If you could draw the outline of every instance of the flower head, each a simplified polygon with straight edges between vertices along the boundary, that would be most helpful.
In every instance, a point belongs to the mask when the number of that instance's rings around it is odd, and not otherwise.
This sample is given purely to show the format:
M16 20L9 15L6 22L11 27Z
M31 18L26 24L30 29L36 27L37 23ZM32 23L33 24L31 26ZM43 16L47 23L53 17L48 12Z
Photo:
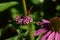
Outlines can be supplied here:
M45 27L42 28L37 30L37 31L36 30L34 36L38 36L38 35L43 34L42 38L40 40L60 40L60 18L59 17L54 17L50 19L50 21L47 20L40 22L40 25L43 25ZM46 24L46 23L48 23ZM48 24L48 25L47 25ZM45 25L46 25L46 26Z
M17 24L24 24L25 25L31 22L33 22L33 19L29 16L16 16L16 18L15 19Z

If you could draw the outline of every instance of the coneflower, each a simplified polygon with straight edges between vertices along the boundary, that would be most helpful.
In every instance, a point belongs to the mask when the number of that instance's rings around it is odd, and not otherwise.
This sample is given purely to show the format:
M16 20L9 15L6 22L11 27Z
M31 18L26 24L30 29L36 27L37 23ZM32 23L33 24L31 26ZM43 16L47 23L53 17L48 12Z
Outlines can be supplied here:
M43 19L43 21L38 24L39 26L39 24L44 26L45 27L38 29L36 32L35 30L34 36L40 36L38 35L43 34L42 38L39 40L60 40L60 18L58 17L54 17L50 19L50 21Z

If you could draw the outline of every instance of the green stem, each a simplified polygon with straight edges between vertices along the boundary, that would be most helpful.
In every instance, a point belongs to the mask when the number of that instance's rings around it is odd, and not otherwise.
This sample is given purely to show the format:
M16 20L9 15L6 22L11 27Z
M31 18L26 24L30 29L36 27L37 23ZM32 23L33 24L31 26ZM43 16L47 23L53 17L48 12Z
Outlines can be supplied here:
M29 25L28 23L28 27L30 38L30 40L34 40L34 26L32 26L31 22Z
M27 12L26 4L25 0L22 0L24 9L25 14L26 16Z

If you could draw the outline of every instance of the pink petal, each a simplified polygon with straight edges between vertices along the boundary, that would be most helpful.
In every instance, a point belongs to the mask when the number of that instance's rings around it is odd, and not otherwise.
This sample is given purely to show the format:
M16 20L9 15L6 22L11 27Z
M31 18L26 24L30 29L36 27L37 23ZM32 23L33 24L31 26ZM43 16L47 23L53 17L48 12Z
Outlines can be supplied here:
M49 21L44 19L42 19L42 22L45 23L49 23Z
M34 33L34 36L37 36L44 33L48 31L48 29L47 31L44 27L43 29L40 29Z
M55 40L60 40L60 35L57 31L56 34Z
M41 40L48 40L46 39L51 33L51 31L50 31L42 37Z
M55 32L54 32L51 34L50 35L47 40L54 40L55 36Z
M46 30L46 28L41 28L35 31L38 32L39 32L43 30Z

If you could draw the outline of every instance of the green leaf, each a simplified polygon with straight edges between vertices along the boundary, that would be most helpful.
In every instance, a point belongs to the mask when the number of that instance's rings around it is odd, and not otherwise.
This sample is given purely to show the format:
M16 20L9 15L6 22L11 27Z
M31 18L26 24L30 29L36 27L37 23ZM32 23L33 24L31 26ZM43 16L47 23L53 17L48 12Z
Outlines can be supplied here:
M42 36L42 34L40 34L37 38L36 40L40 40Z
M19 35L17 35L11 38L5 40L19 40Z
M0 38L2 35L3 28L0 28Z
M41 2L38 0L31 0L33 4L37 5L38 4Z
M22 29L27 30L28 30L28 25L22 25ZM31 23L32 29L32 30L36 30L35 29L34 23Z
M44 2L44 0L31 0L33 4L37 5Z
M27 30L28 30L28 26L26 25L24 25L23 27L22 25L22 29Z
M1 3L0 4L0 12L4 11L12 6L16 5L17 3L18 5L18 2L14 2L13 0L13 2Z
M57 5L56 9L59 10L60 10L60 5Z
M11 15L13 19L17 16L19 16L19 11L15 8L11 8L10 12L11 10Z

